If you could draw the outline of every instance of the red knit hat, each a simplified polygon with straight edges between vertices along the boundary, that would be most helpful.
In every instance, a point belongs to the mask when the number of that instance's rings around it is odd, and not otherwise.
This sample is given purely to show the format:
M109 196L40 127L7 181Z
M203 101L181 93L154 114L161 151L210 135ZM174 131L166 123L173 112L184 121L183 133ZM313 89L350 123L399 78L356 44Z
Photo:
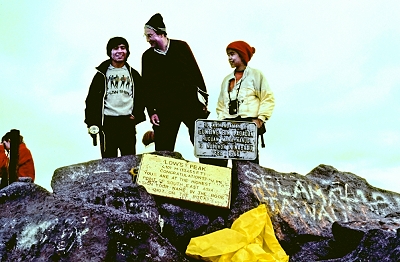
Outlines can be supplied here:
M232 49L236 51L237 51L240 56L244 61L243 61L246 65L251 59L251 58L255 52L255 48L250 46L249 44L243 41L234 41L228 45L226 49Z

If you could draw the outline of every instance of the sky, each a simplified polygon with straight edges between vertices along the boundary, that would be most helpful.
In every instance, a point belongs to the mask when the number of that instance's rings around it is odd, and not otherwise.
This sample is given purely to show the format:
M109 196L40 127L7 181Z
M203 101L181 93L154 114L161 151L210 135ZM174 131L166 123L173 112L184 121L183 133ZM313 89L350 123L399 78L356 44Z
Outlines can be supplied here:
M108 58L106 54L106 43L113 36L124 36L130 44L129 64L141 73L141 55L149 46L143 34L144 25L154 13L162 13L169 38L183 40L190 45L205 80L209 94L210 119L216 119L215 109L222 79L232 71L227 60L226 47L231 41L244 40L257 49L248 66L261 70L274 93L276 104L273 114L266 124L267 132L264 136L266 147L260 149L260 162L262 166L284 173L294 172L304 176L320 164L330 165L343 172L350 172L364 178L375 187L400 192L400 47L400 1L346 1L271 1L205 0L201 1L183 0L160 1L150 0L85 1L37 0L0 0L0 135L12 129L19 129L34 158L36 171L36 183L50 191L52 175L57 168L102 158L99 148L93 146L84 121L85 100L91 80L96 72L95 67ZM186 128L182 124L175 149L186 159L197 162ZM152 127L147 120L137 126L137 153L144 150L140 137Z

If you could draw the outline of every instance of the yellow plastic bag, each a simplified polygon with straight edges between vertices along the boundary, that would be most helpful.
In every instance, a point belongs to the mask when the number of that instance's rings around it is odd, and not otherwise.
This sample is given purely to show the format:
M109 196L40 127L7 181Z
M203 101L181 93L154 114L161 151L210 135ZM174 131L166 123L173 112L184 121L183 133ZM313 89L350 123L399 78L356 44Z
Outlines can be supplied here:
M266 206L263 204L258 207L251 210L241 215L232 225L231 229L223 229L200 237L192 238L185 253L189 256L207 261L218 262L254 262L258 261L263 262L271 261L284 262L288 262L289 258L276 239L271 221L267 213Z

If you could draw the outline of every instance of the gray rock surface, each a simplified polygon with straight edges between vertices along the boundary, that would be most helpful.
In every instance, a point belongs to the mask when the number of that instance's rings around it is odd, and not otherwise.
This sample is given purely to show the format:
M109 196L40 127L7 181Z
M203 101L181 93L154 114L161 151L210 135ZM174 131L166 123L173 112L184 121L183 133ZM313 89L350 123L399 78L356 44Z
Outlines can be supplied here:
M294 173L282 173L248 162L237 162L232 168L232 197L230 210L148 194L145 188L136 184L133 174L140 168L141 155L91 161L57 169L52 178L52 193L28 181L14 183L0 191L0 261L196 261L184 254L190 238L206 234L230 226L240 215L262 203L266 204L278 239L292 261L399 261L400 253L400 194L372 187L362 178L347 172L341 172L330 166L320 165L305 176ZM160 155L182 159L180 153L156 152Z
M256 206L259 202L264 203L269 207L270 215L274 225L276 235L287 252L293 254L305 242L321 239L333 238L332 226L335 221L341 222L362 221L369 223L374 223L390 214L396 214L400 208L400 194L376 188L370 185L362 178L347 172L341 172L330 166L324 165L318 166L305 176L294 173L282 173L250 163L243 164L239 163L236 167L239 179L239 194L232 211L236 218L242 211L243 203L249 206L245 209L250 209ZM399 228L398 224L393 230Z
M0 221L2 226L0 230L0 251L1 261L186 261L183 255L179 252L147 222L133 215L105 206L57 198L38 186L31 183L24 183L16 182L1 191L2 196L1 200ZM14 198L16 191L27 193Z

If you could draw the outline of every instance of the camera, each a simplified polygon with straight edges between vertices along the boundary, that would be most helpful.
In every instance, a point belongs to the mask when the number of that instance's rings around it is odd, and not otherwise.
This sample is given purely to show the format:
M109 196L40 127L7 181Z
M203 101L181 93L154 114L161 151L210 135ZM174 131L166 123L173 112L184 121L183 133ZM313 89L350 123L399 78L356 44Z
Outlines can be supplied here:
M229 113L230 115L234 115L238 113L239 103L237 99L233 100L232 99L229 103Z

